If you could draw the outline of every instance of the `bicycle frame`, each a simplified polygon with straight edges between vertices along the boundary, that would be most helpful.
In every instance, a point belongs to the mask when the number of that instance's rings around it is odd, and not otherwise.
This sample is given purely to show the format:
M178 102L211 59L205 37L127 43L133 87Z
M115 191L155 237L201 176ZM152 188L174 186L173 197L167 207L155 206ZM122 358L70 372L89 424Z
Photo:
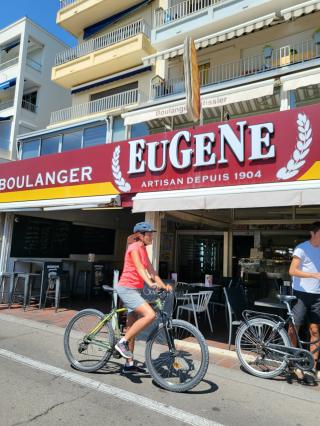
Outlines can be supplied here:
M116 317L115 325L114 330L116 334L116 335L120 335L120 329L117 317L118 314L121 313L127 312L127 308L117 308L119 309L113 308L110 313L106 314L102 320L86 335L85 335L83 340L85 343L92 342L94 338L104 325L115 317ZM101 342L94 341L94 344L101 347L106 348L108 347L108 345Z

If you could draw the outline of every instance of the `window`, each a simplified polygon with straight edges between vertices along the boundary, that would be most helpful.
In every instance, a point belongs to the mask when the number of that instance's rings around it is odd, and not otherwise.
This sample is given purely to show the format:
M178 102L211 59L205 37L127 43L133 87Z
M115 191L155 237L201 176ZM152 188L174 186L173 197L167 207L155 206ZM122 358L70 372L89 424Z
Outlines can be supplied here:
M63 136L62 151L63 152L73 150L80 149L82 144L82 131L75 131L77 132L67 133Z
M113 124L112 141L114 142L121 141L125 140L125 132L124 119L119 116L113 118Z
M24 94L22 100L22 108L23 108L35 113L36 112L37 104L37 91L32 92L27 94Z
M39 154L40 143L40 139L34 139L36 140L32 140L24 142L22 146L22 150L21 159L25 159L37 157Z
M209 63L204 63L199 65L199 75L200 85L205 85L209 84L209 77L210 67L210 63L208 62Z
M41 140L41 151L40 156L45 155L54 154L59 152L60 136L61 135L57 135L55 136L46 138Z
M135 124L131 126L131 138L137 138L149 135L149 129L148 125L144 122L136 124Z
M89 147L101 144L105 144L106 142L106 134L107 126L105 125L100 125L102 126L92 127L84 129L83 142L83 147Z
M10 148L10 141L11 125L12 121L10 119L0 123L0 149L5 150L9 150Z
M90 100L92 101L96 100L110 96L124 92L131 90L137 89L138 87L138 82L132 82L134 83L127 84L122 86L116 87L112 89L107 90L91 95Z

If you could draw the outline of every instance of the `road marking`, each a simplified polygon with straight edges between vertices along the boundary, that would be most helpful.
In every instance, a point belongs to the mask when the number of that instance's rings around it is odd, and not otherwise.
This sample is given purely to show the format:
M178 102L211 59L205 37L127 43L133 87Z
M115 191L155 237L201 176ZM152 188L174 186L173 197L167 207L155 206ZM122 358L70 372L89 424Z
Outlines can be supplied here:
M24 356L4 349L0 349L0 356L46 373L62 378L71 382L76 383L91 389L107 394L143 407L161 414L191 425L198 426L224 426L219 423L210 420L162 403L131 392L84 377L79 374L68 371Z

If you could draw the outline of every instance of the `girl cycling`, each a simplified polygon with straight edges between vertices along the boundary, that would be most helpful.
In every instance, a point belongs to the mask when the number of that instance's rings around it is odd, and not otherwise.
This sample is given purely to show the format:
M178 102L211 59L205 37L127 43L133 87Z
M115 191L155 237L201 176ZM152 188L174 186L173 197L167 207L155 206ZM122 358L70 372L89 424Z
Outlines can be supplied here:
M163 289L167 291L171 291L171 286L164 284L154 269L148 257L146 246L152 245L153 234L155 231L150 223L146 222L140 222L135 225L133 230L134 234L134 242L129 245L125 253L124 266L120 279L116 287L117 292L124 305L128 310L127 329L124 337L119 340L115 347L118 352L126 359L126 363L122 371L124 373L132 373L145 371L134 364L133 359L133 354L135 337L144 329L155 320L156 315L153 309L143 298L141 294L145 283L152 289Z

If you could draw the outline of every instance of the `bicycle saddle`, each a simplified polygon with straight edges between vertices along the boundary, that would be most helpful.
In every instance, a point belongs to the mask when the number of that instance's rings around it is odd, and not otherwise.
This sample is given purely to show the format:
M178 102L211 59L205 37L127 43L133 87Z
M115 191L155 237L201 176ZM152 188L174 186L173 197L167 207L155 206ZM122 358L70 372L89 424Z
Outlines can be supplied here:
M107 292L116 292L116 290L114 288L107 285L102 285L102 289Z
M294 300L296 300L296 296L286 295L279 295L278 297L281 302L290 302Z

